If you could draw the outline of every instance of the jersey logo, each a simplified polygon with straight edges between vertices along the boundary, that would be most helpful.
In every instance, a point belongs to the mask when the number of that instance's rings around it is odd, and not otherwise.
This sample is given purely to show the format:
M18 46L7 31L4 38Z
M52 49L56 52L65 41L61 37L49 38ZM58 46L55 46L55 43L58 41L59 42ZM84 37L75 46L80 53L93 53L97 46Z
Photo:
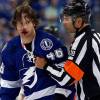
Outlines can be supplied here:
M31 88L36 84L37 80L37 75L35 69L35 67L33 66L29 68L24 74L24 76L22 80L23 82L21 83L25 84L23 85L28 87ZM28 82L31 82L31 84L28 84ZM32 77L33 77L31 81L30 78Z
M47 38L45 39L43 39L40 44L41 48L44 50L49 50L53 47L53 43L52 40L51 40Z
M23 67L24 67L29 63L34 63L35 59L33 54L30 52L28 52L24 54L22 58Z
M69 55L73 57L74 57L75 53L75 50L72 49L71 48L70 53Z

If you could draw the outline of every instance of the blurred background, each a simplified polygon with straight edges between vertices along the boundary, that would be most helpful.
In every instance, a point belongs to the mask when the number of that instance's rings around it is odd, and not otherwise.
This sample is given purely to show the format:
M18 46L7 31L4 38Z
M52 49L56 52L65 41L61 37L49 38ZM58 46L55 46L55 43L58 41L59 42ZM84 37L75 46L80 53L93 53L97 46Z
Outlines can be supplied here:
M63 27L62 23L60 23L60 19L59 17L62 11L63 7L67 2L68 4L68 0L30 0L30 4L32 8L36 10L37 13L40 20L40 25L39 25L41 29L45 29L43 30L50 32L54 35L59 38L64 42L62 43L65 43L68 48L71 43L73 38L73 34L70 34L65 31ZM4 45L6 43L15 36L18 35L18 34L15 29L14 30L11 24L11 21L12 17L17 5L23 4L21 3L25 0L0 0L0 64L1 62L1 52ZM94 27L98 33L99 31L100 33L100 27L99 29L100 23L100 0L86 0L89 4L92 10L92 14L91 23L92 27Z

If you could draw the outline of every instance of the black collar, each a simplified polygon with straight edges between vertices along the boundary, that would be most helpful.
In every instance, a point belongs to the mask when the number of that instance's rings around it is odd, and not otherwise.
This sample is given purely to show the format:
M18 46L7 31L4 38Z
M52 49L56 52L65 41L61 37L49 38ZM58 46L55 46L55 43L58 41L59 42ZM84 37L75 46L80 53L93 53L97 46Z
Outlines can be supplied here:
M77 32L76 31L75 38L82 34L82 33L90 31L91 29L90 25L85 26L82 30L81 30Z

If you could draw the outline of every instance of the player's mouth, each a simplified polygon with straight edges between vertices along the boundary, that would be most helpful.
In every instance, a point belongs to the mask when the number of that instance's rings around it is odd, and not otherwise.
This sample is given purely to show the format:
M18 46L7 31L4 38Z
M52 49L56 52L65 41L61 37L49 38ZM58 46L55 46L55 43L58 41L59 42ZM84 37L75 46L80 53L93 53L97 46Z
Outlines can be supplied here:
M20 32L24 35L29 34L27 33L29 32L25 31Z

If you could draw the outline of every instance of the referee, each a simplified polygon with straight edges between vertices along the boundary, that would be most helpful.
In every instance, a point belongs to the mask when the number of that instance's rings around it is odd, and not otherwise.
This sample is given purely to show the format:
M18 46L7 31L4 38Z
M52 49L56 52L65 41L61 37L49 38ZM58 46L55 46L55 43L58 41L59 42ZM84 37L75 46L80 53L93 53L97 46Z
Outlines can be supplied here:
M66 6L65 7L63 11L63 16L62 20L65 27L67 31L71 33L75 32L75 38L71 46L70 54L67 61L64 64L64 68L62 68L63 66L63 64L61 64L50 66L46 63L46 60L41 58L37 57L37 61L36 66L39 68L43 68L49 72L49 73L53 78L55 80L61 85L63 86L66 85L76 84L77 95L77 99L80 100L100 100L100 34L96 32L94 31L96 30L91 29L91 27L89 23L90 19L90 10L88 5L87 4L87 3L82 0L73 0Z

